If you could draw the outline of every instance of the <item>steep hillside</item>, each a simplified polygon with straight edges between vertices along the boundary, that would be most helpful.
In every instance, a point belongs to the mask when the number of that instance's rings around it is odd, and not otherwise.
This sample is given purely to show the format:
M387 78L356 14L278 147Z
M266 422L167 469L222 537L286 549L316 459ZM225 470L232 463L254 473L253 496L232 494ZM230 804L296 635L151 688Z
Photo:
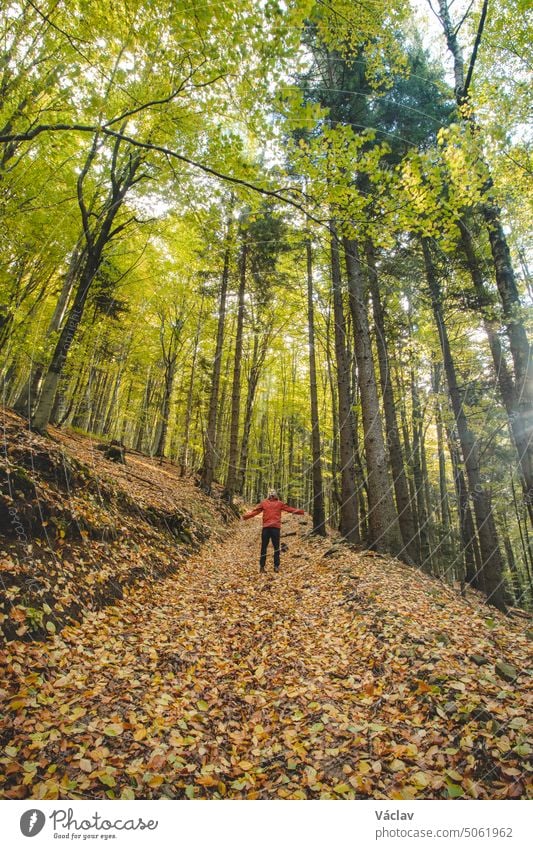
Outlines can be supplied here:
M190 478L181 478L176 467L133 452L127 454L125 466L105 459L95 440L50 428L52 439L29 433L23 419L8 411L2 413L2 450L0 461L0 578L4 597L0 611L0 629L7 638L40 639L58 630L62 625L80 620L85 611L97 609L122 597L125 587L174 573L187 556L213 535L219 540L232 516L220 498L207 498Z

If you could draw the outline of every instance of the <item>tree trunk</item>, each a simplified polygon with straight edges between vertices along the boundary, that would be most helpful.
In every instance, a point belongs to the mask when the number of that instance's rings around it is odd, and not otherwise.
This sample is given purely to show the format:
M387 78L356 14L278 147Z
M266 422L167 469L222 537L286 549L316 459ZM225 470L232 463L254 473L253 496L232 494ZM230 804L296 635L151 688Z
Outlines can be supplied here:
M470 586L483 592L484 588L481 564L481 558L468 496L468 491L460 463L459 451L452 433L446 427L446 434L453 472L457 501L462 550L463 554L463 568L459 576L462 588L465 580ZM450 568L454 568L452 563Z
M384 320L384 311L381 301L373 244L368 240L366 247L366 255L374 321L376 329L376 343L388 445L399 524L406 555L413 563L417 563L416 531L410 502L408 486L398 428L396 410L390 370Z
M154 382L151 373L151 366L148 366L144 392L139 417L137 433L134 445L136 451L141 452L146 431L146 428L148 412L152 398L154 386Z
M339 450L341 469L340 533L348 542L355 543L360 542L357 508L354 461L354 436L352 428L351 409L350 373L346 344L346 331L342 291L342 283L339 253L339 244L334 222L330 223L331 236L331 268L334 314L334 337L337 366L337 382L339 429Z
M311 414L312 481L313 488L312 501L313 533L326 536L324 497L322 475L321 443L318 404L316 365L313 290L313 270L311 241L309 236L306 241L308 329L309 351L310 410Z
M484 166L487 176L484 188L485 199L479 206L488 233L495 273L496 282L501 302L514 365L515 383L515 404L511 420L512 432L522 461L521 445L525 446L525 456L528 460L525 471L524 486L526 501L531 521L533 522L533 491L530 487L533 473L533 356L521 315L521 304L509 248L501 220L501 211L492 194L493 182L489 167L483 159L480 148L479 160ZM455 93L457 104L461 106L468 102L468 92L465 92L464 63L461 47L457 38L458 27L454 26L449 13L450 0L438 0L439 16L449 50L454 59ZM473 133L480 132L472 110L470 110L467 120Z
M191 364L191 369L187 393L185 413L184 434L179 458L180 472L180 476L185 476L189 460L189 452L190 432L192 413L194 388L194 384L196 372L196 366L198 355L200 334L203 316L203 294L200 307L193 346L193 352Z
M161 459L164 457L168 428L168 422L170 407L170 402L173 391L176 361L173 357L166 365L164 387L161 408L161 413L159 433L156 442L154 454Z
M370 532L370 544L377 550L400 556L404 549L398 523L398 518L392 496L392 486L389 478L387 461L373 360L368 322L364 280L356 241L344 237L344 249L348 282L349 299L354 329L354 341L361 401L368 486L368 517Z
M483 487L479 462L479 450L476 438L468 425L459 388L447 330L444 320L440 287L432 257L428 237L422 237L422 245L426 272L434 316L438 331L446 376L469 486L473 503L481 554L484 583L488 601L502 611L506 611L505 591L502 561L494 526L489 499Z
M245 235L243 232L239 269L240 275L239 280L237 321L234 358L233 380L231 402L230 438L229 443L228 468L224 493L224 498L231 504L233 500L238 478L239 437L241 383L242 346L243 342L244 307L244 301L246 282L246 276L247 254L248 248Z
M208 414L207 430L205 436L203 465L201 483L204 490L209 493L213 482L216 462L216 438L218 403L223 349L226 306L231 250L231 213L234 207L232 202L228 219L221 285L219 300L218 321L216 344L212 375Z
M35 364L35 366L30 365L30 372L22 387L14 404L13 407L17 413L26 418L30 419L32 410L35 406L36 400L38 397L39 389L44 370L43 364Z
M412 450L412 462L414 486L417 508L419 549L420 553L420 563L424 572L431 574L432 570L428 528L428 517L424 495L424 482L422 462L422 415L414 369L410 369L413 429Z
M331 501L330 518L335 527L340 528L340 518L339 511L341 499L338 487L339 459L339 437L338 406L333 369L330 334L330 322L328 318L327 331L327 343L326 352L328 379L331 398L332 424L331 465L331 486L330 497Z
M36 431L43 431L49 422L59 381L67 356L81 320L90 286L97 269L96 265L92 264L86 267L79 283L73 303L56 345L48 371L44 379L41 395L33 416L32 425Z
M524 498L530 521L533 527L533 416L530 409L522 407L526 401L517 394L517 388L509 371L498 334L498 323L487 315L486 309L490 304L481 269L470 232L464 220L460 220L461 242L482 313L484 326L490 348L501 397L507 413L511 435L517 452Z
M249 444L255 396L261 370L267 351L268 345L269 333L265 332L260 346L258 339L258 334L254 334L254 342L252 358L248 380L247 396L246 399L239 469L239 473L237 487L237 492L243 493L245 485L248 461Z
M130 408L131 397L133 392L133 380L130 380L128 386L125 402L124 411L120 428L119 441L123 444L125 443L128 426L128 415Z
M455 548L452 533L451 513L448 494L446 467L444 431L443 419L439 396L440 386L440 363L433 365L433 383L435 420L437 437L437 447L439 471L439 511L443 537L439 545L443 556L438 557L446 562L454 559Z

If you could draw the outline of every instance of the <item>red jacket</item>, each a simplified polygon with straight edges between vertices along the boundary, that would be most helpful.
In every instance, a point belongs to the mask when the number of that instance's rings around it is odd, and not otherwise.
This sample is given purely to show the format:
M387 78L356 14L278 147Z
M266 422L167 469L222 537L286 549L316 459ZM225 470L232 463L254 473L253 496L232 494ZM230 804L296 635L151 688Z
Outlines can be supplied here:
M281 528L281 513L286 512L304 515L304 510L291 507L279 500L269 499L265 499L252 510L242 516L244 520L249 519L263 512L263 528L270 527Z

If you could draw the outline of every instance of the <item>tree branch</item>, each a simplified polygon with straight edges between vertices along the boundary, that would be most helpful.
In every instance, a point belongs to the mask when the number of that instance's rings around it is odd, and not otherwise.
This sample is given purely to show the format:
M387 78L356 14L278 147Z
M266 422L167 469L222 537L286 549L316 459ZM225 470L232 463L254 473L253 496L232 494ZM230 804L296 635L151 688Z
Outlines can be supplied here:
M69 132L100 133L126 142L135 147L160 153L169 158L176 159L190 166L225 182L241 186L254 192L289 205L306 215L312 221L322 227L329 227L327 221L314 216L299 203L286 195L285 191L301 195L300 189L290 187L286 189L274 190L261 187L245 179L226 174L161 145L141 141L105 126L81 124L43 124L21 133L12 133L0 135L0 143L7 144L14 141L29 141L45 132Z
M473 5L474 0L471 0L463 16L457 25L454 27L453 32L456 37L463 24L468 16ZM448 8L451 8L452 3L448 4Z
M466 101L468 95L468 91L472 77L478 50L481 40L487 13L488 5L488 0L484 0L473 49L469 64L468 70L461 97L462 101Z
M138 113L154 106L167 104L179 95L194 75L202 66L206 61L205 59L185 77L177 88L170 93L167 97L153 100L131 109L124 112L120 115L106 122L103 126L109 127L119 122L124 122L129 118Z

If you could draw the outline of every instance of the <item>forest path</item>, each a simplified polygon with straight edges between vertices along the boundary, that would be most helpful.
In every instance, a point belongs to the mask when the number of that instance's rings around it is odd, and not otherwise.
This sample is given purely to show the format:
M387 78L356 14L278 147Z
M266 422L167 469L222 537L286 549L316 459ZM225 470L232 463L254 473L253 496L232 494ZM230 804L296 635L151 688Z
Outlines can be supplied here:
M499 620L494 625L496 640L488 638L481 614L472 610L470 622L464 619L465 604L434 581L408 570L412 582L407 589L405 565L351 552L326 558L327 543L302 538L306 528L292 515L283 524L290 550L282 555L281 573L273 575L271 547L265 576L258 574L260 520L234 524L225 542L203 548L166 580L132 589L117 605L89 615L80 627L68 627L46 644L31 644L11 662L22 664L22 686L12 705L18 712L10 752L17 752L25 792L37 798L153 797L314 798L416 798L521 796L525 793L524 730L527 712L525 684L506 684L494 675L494 665L479 667L469 659L468 651L481 651L492 664L513 644L527 656L527 641Z

